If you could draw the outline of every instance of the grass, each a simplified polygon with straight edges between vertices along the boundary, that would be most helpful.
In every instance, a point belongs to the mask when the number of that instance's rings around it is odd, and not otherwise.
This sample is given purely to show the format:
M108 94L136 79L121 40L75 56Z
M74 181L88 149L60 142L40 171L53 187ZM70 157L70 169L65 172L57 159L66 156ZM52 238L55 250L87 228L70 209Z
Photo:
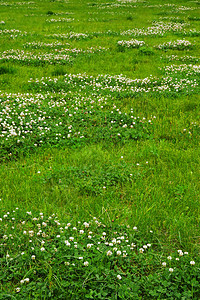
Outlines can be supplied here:
M12 0L1 4L0 34L0 73L0 220L0 299L193 299L199 299L199 156L199 135L200 131L199 106L199 6L197 2L170 1L168 6L155 0L129 2L81 1L37 1L26 3ZM118 239L127 234L128 245L111 245L116 231ZM91 233L92 239L73 231L73 226ZM146 43L139 48L129 47L131 39ZM43 228L45 233L40 237L39 228ZM33 237L24 232L34 231ZM34 217L39 225L34 224Z

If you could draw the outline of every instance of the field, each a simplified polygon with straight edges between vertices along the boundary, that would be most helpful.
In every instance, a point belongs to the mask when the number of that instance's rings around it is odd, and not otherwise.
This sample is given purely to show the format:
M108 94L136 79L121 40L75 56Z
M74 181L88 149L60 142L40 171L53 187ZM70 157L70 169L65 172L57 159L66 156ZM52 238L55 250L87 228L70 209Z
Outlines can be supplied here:
M166 1L150 0L96 0L92 1L58 0L0 0L0 299L200 299L200 232L199 228L200 214L200 113L200 1L170 0Z

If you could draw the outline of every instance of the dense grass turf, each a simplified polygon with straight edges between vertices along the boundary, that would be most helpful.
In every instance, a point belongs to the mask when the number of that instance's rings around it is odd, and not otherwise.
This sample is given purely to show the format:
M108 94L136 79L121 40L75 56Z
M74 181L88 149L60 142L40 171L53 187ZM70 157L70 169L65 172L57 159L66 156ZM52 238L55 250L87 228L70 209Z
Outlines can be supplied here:
M140 1L79 1L51 0L17 1L0 1L0 195L1 224L0 235L1 246L0 261L1 299L199 299L199 239L200 117L200 79L199 50L200 22L199 15L200 3L196 1L160 1L156 0ZM73 241L73 231L68 233L63 224L71 222L82 230L91 219L88 230L94 231L91 244L96 248L90 252L90 238L77 235L75 239L80 247L64 246ZM114 232L119 231L119 241L126 232L128 225L128 246L120 245L114 250ZM54 223L46 224L56 217L47 218L52 214L58 216ZM166 257L171 254L173 258L165 267ZM76 262L79 256L85 258L82 265ZM42 226L49 229L45 232L36 233ZM38 219L38 229L32 220L35 215ZM43 240L49 245L43 251ZM33 234L23 234L33 230ZM98 219L96 226L93 217ZM105 242L104 227L107 235ZM56 237L61 234L61 241Z

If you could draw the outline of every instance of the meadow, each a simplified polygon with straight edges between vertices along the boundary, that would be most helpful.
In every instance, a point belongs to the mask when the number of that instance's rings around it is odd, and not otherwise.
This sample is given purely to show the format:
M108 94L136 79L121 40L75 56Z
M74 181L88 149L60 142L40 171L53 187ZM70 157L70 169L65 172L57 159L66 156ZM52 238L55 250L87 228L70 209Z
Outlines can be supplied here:
M200 1L170 0L166 1L150 0L115 0L108 2L104 0L48 0L38 1L0 0L0 299L183 299L200 299L200 232L199 228L200 214L199 198L200 190L200 147Z

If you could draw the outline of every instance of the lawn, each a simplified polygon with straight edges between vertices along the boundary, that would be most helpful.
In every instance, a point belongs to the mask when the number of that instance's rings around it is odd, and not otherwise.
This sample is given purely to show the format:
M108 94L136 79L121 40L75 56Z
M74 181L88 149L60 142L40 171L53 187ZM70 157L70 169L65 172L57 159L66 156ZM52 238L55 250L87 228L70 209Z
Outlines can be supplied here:
M0 7L0 299L189 299L200 299L200 259L199 255L200 245L199 223L200 219L199 197L200 159L200 55L200 1L121 0L105 1L46 0L40 1L0 0Z

